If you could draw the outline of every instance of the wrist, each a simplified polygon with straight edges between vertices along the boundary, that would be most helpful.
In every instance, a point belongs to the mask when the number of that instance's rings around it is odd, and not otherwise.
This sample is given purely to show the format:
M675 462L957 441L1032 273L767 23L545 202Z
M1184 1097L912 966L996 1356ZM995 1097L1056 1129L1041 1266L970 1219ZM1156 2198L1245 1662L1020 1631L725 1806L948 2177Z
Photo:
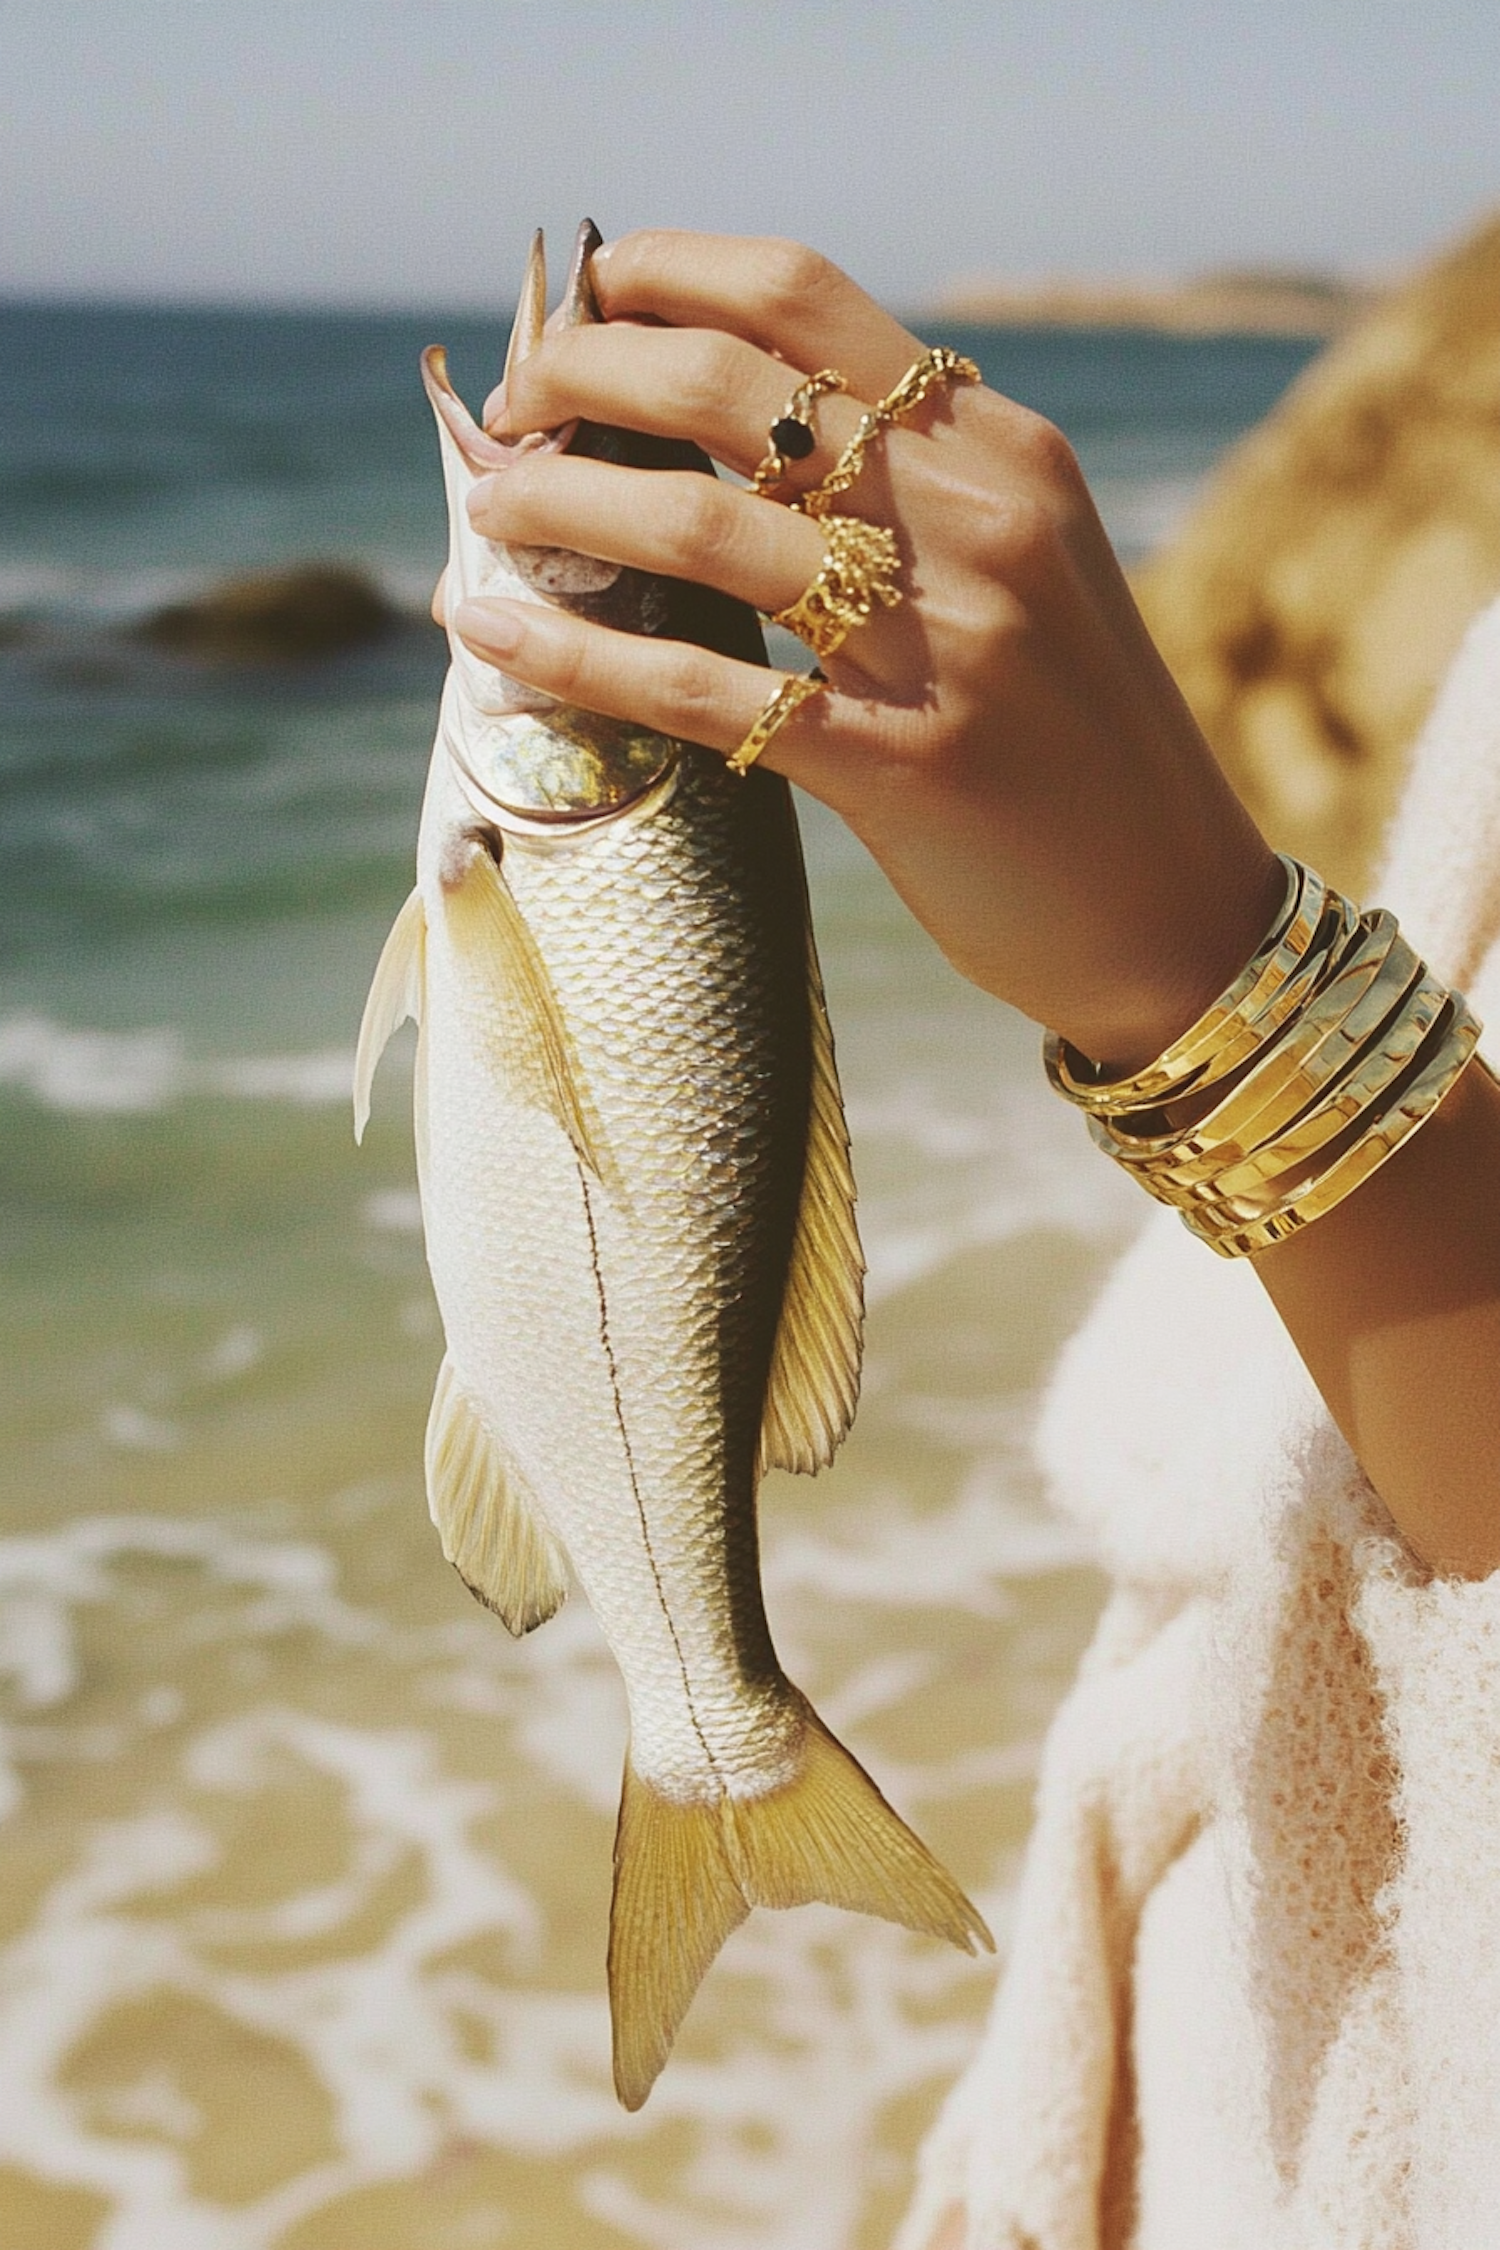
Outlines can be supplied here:
M1154 930L1149 943L1130 947L1136 973L1128 979L1106 971L1093 991L1081 994L1054 1029L1106 1079L1133 1074L1175 1043L1234 981L1259 948L1282 903L1286 880L1281 861L1258 836L1257 848L1233 870L1220 870L1214 879L1195 885L1197 903L1178 902L1168 927Z

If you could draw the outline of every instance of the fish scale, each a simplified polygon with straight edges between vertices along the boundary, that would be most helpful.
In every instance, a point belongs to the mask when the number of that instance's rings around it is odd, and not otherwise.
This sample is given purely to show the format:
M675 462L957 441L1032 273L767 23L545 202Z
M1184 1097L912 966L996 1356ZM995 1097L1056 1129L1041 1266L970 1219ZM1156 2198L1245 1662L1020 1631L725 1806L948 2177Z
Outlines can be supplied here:
M419 833L417 883L376 967L356 1064L356 1130L362 1129L378 1053L403 1015L417 1016L417 1149L427 1253L447 1343L428 1428L428 1500L446 1552L472 1590L517 1633L544 1623L564 1597L569 1561L623 1674L631 1728L617 1836L608 1964L618 2093L637 2108L665 2062L684 2010L723 1940L751 1908L821 1899L942 1935L969 1950L991 1941L976 1911L779 1668L765 1612L757 1563L756 1488L765 1465L814 1470L832 1457L855 1408L863 1283L848 1148L789 788L766 769L735 777L714 754L548 699L483 662L450 631L451 656ZM752 617L722 598L554 550L507 550L476 534L466 504L476 480L516 458L472 423L433 352L423 368L438 423L450 519L447 604L487 591L569 607L616 630L673 629L745 658L759 642ZM707 467L698 457L620 432L556 436L621 466ZM537 238L512 351L539 338L546 290ZM566 317L591 318L587 229L575 257Z
M453 1211L436 1183L428 1196L430 1253L455 1372L490 1409L521 1478L538 1494L610 1639L640 1631L641 1570L622 1553L616 1521L635 1502L677 1631L653 1638L655 1660L628 1676L636 1769L680 1797L712 1795L717 1780L752 1791L774 1770L745 1740L786 1714L767 1712L764 1682L775 1674L755 1561L753 1493L761 1408L795 1219L792 1167L806 1130L807 1062L799 960L767 925L773 869L734 782L696 753L669 804L647 822L616 821L568 844L507 840L503 872L545 959L595 1118L603 1178L592 1178L554 1120L489 1089L477 1104L440 1013L429 1026L430 1176L464 1183ZM594 1332L570 1369L566 1410L545 1362L556 1323L551 1299L566 1265L582 1276L569 1334ZM475 1191L473 1106L492 1145L536 1150L520 1187L509 1169ZM473 825L464 804L441 795L418 862L434 887L448 824ZM598 1309L589 1304L590 1220L596 1240ZM661 899L643 912L638 885L645 876ZM565 1251L558 1213L573 1210ZM615 1382L599 1338L605 1323Z

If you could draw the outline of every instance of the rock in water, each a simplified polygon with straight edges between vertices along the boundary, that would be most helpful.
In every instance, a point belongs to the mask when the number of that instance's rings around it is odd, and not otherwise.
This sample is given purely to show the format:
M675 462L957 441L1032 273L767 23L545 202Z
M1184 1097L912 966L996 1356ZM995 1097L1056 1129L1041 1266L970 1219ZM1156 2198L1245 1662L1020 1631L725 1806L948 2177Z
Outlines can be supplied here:
M1309 369L1268 419L1231 455L1178 540L1140 574L1136 590L1149 625L1235 785L1275 842L1310 860L1335 881L1357 889L1367 879L1404 773L1406 754L1469 619L1500 587L1500 217L1382 301Z
M333 564L307 564L229 578L198 598L161 608L139 627L139 636L158 646L209 659L261 662L320 657L385 636L400 621L379 588L360 571Z

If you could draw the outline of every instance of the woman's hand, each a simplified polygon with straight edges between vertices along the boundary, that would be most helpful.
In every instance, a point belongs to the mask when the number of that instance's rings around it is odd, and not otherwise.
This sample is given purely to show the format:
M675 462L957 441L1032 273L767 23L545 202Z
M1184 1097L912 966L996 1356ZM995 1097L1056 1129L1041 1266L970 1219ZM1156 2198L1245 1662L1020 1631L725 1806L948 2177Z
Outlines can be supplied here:
M1185 1027L1253 952L1281 895L1278 866L1224 780L1143 628L1068 445L1049 423L988 390L953 385L878 438L838 510L895 527L903 558L901 606L875 612L824 665L831 684L780 730L765 759L844 815L957 968L1107 1065L1133 1068ZM791 469L783 497L820 482L869 405L890 390L924 347L835 267L792 243L644 232L599 252L593 270L607 324L550 333L488 404L486 420L498 436L551 429L575 416L690 439L748 477L797 381L829 365L848 377L848 393L822 395L813 411L818 449ZM720 588L769 613L792 604L818 571L825 545L815 519L722 482L538 453L480 484L470 505L478 529L501 541L561 546ZM466 603L455 620L466 641L517 677L570 700L729 752L747 735L771 691L765 672L698 649L612 633L557 610L491 601Z

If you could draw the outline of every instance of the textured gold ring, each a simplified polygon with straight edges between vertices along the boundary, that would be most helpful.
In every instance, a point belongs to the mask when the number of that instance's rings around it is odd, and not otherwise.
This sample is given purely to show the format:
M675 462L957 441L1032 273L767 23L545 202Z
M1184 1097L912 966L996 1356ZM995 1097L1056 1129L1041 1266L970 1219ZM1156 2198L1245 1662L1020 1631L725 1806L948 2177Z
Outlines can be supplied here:
M770 487L785 480L788 463L809 458L817 444L810 411L817 398L826 393L847 391L847 378L836 369L824 368L798 385L768 432L768 450L750 479L750 490L763 497Z
M982 378L978 364L948 347L934 347L923 353L903 375L891 391L865 414L826 478L792 502L791 507L817 518L825 515L832 501L849 488L860 474L868 448L880 431L914 411L934 389L956 381L979 382Z
M784 676L748 734L726 761L729 770L742 777L746 775L785 723L803 703L821 692L826 684L821 678L791 674Z
M772 616L771 621L797 635L821 660L834 654L854 628L868 619L876 602L890 609L903 599L899 585L900 555L894 531L852 516L830 515L816 518L826 541L824 558L813 580L794 604Z

